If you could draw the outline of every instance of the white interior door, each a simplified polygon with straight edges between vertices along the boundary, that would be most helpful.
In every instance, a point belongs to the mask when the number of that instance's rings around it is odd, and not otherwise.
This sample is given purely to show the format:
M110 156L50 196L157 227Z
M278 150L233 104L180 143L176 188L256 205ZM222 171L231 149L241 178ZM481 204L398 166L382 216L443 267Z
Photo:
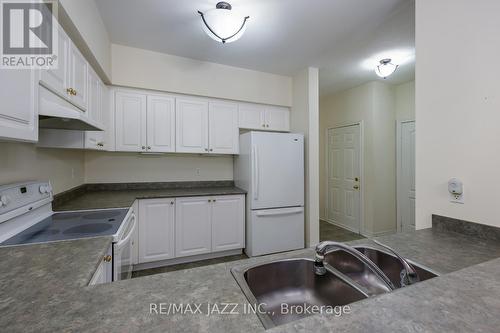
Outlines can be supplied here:
M400 140L398 155L399 163L400 167L399 172L398 186L399 186L398 204L399 208L399 225L401 231L415 230L415 202L416 198L415 183L415 121L410 121L401 123L400 135L397 140Z
M360 178L361 162L360 155L361 151L360 146L360 126L358 125L343 127L328 130L328 179L327 212L328 220L351 231L358 233L360 232Z

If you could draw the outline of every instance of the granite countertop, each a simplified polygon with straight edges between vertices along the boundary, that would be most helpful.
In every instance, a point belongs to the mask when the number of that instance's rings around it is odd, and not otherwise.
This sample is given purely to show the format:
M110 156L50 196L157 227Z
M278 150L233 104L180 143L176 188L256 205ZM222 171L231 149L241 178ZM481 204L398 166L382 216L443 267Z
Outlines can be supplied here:
M58 331L115 332L260 332L265 330L255 314L219 314L205 315L208 304L236 303L240 312L247 301L230 272L232 267L294 257L313 257L313 249L308 249L144 277L102 285L85 287L110 242L107 237L36 245L32 245L0 248L0 313L0 325L3 331L53 332ZM268 332L368 332L389 332L496 331L500 324L500 282L497 278L500 269L500 243L474 238L456 233L449 233L429 229L378 238L382 242L393 247L407 257L440 273L449 273L407 288L351 304L351 314L340 317L317 315L275 328ZM202 314L150 314L150 304L165 303L165 312L171 304L202 304ZM371 243L368 239L351 243Z
M61 211L114 208L126 208L131 207L135 200L140 199L168 198L181 197L206 196L233 195L246 194L246 191L237 187L231 182L211 182L207 185L206 182L200 182L198 186L190 182L186 186L182 186L182 182L177 186L167 186L175 183L169 183L163 188L157 184L167 184L165 183L150 183L139 186L127 186L127 184L120 184L121 186L117 186L118 184L93 184L63 200L55 200L53 204L54 211Z

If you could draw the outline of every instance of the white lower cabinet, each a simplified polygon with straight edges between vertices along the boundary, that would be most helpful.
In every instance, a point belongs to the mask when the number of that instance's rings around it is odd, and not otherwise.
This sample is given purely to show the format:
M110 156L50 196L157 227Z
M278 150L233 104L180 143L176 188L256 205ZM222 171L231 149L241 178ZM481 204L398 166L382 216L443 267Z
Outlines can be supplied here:
M175 228L176 240L175 252L177 257L182 257L209 253L212 251L211 228L211 205L212 199L208 197L195 197L193 198L178 198L176 201L176 211Z
M211 214L212 222L212 252L224 251L243 248L245 247L245 236L244 232L245 226L245 203L244 196L238 195L233 196L223 196L215 197L212 202L212 210Z
M245 247L245 195L228 195L226 196L187 197L171 199L151 199L139 200L139 211L138 264L140 264L225 251L241 249Z
M174 258L175 254L174 241L175 237L174 232L175 204L176 199L157 199L139 200L139 263L152 262Z
M112 249L110 245L107 252L101 261L98 267L90 281L88 285L94 285L108 283L112 282Z

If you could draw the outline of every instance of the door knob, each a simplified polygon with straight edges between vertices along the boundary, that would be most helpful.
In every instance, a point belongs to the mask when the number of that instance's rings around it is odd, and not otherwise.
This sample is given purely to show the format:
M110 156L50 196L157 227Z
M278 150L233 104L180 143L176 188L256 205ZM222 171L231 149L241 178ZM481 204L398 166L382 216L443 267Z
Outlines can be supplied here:
M359 186L358 185L354 185L353 188L354 189L358 190L359 188Z

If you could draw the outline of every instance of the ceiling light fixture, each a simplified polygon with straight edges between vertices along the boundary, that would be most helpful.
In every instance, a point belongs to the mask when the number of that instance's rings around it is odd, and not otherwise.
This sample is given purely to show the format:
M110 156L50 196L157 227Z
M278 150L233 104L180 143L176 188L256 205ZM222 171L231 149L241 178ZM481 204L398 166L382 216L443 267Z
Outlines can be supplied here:
M213 39L224 44L236 41L241 37L246 29L246 23L250 16L244 16L240 15L234 11L232 11L232 6L226 2L218 2L215 9L210 10L205 13L198 11L202 19L204 31Z
M391 75L396 71L399 66L392 63L392 59L388 58L380 60L380 64L376 67L375 71L378 76L384 79L385 79Z

